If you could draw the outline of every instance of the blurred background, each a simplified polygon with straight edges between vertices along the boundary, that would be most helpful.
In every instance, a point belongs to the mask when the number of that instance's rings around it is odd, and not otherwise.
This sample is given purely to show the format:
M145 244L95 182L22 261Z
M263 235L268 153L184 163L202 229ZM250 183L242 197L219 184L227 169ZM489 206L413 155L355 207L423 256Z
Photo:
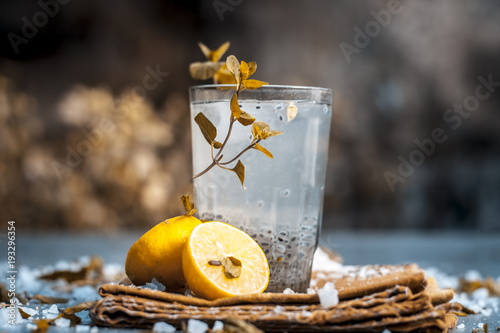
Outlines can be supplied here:
M227 40L232 43L228 53L259 64L255 78L277 84L324 86L335 89L333 118L325 200L324 228L341 229L464 229L487 231L500 230L500 2L494 0L466 1L310 1L220 0L198 1L136 1L58 0L23 1L5 0L0 5L0 221L15 220L18 228L37 230L76 230L109 231L147 228L180 212L180 195L192 193L191 149L188 87L199 83L189 78L188 64L205 59L196 44L200 41L214 49Z

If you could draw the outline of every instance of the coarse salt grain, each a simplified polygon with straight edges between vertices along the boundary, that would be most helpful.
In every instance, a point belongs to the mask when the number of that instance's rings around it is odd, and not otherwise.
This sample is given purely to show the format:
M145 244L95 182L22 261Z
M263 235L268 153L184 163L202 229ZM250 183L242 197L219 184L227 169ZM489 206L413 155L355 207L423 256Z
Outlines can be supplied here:
M99 332L99 330L97 326L95 326L90 329L90 333L95 333Z
M59 309L58 311L57 305L53 304L47 311L47 313L54 314L59 314Z
M456 329L461 330L463 330L465 327L465 323L464 325L463 323L458 325L457 324Z
M208 324L207 324L204 322L194 319L189 319L188 322L187 327L187 331L190 333L205 333L209 328Z
M213 326L212 329L213 332L218 332L216 331L222 330L224 329L224 325L223 322L219 321L215 321Z
M158 333L172 333L176 332L176 328L173 326L165 322L156 322L152 328L153 332Z
M90 330L90 326L84 325L76 325L75 328L76 328L76 332L86 332Z
M339 302L338 292L335 288L334 284L330 282L327 282L322 288L318 290L318 294L320 302L320 304L324 307L329 307L337 305Z
M285 294L295 294L295 293L292 289L288 288L287 288L282 292Z
M69 327L71 322L69 319L60 317L62 318L59 318L54 321L54 322L56 326L61 327Z

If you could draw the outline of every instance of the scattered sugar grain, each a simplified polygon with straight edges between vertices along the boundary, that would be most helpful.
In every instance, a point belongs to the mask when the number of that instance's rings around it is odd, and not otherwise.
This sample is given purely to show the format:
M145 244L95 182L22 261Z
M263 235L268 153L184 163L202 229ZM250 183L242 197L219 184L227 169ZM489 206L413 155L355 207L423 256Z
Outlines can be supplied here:
M190 333L205 333L209 328L208 324L207 324L204 322L194 319L189 319L188 322L187 327L187 331Z
M224 325L223 322L219 321L215 321L213 326L212 329L213 332L216 332L220 330L222 331L224 329Z
M463 330L465 328L465 324L462 323L458 325L457 324L456 329L461 330Z
M54 322L56 326L61 327L69 327L71 322L69 319L60 317L62 318L59 318L54 321Z
M156 333L172 333L176 332L176 328L173 326L165 322L156 322L153 327L152 331Z
M334 284L330 282L327 282L322 288L318 290L318 294L320 302L320 304L324 307L329 307L337 305L339 302L338 292L335 288Z
M295 294L295 293L292 289L288 288L287 288L282 292L285 294Z

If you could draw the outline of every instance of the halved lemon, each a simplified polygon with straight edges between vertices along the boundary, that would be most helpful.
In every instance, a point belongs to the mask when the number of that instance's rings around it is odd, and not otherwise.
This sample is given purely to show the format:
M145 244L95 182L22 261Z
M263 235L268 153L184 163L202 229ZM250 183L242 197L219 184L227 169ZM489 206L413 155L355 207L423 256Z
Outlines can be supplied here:
M238 295L263 292L267 287L269 280L269 266L265 255L259 245L246 233L228 224L220 222L208 222L196 226L191 233L184 248L182 258L183 270L188 286L195 295L210 300Z

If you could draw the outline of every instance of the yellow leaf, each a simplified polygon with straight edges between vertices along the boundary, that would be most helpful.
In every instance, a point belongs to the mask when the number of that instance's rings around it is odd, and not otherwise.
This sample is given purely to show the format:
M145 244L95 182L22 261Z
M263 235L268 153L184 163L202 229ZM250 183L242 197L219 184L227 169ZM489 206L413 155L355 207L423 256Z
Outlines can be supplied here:
M228 49L230 46L230 42L225 42L216 50L215 51L211 51L209 60L214 62L218 62L223 55Z
M273 158L273 155L265 148L257 143L255 143L254 149L256 149L264 153L267 157L272 158Z
M208 60L210 60L210 53L212 52L207 46L200 42L199 41L198 45L203 53L207 59Z
M248 113L242 110L241 109L241 113L239 119L238 117L238 122L240 122L243 126L247 126L253 124L255 120L255 118L253 117Z
M182 204L187 213L186 215L188 216L192 216L196 211L194 204L191 204L190 201L190 196L188 195L186 196L182 196L181 199Z
M250 90L254 90L259 88L264 85L268 85L268 83L266 82L252 79L248 79L243 81L242 82L243 87Z
M253 123L251 130L252 134L254 138L263 139L264 139L263 134L264 130L269 128L269 124L268 126L265 122L259 121L257 121Z
M284 133L282 132L284 131L270 130L266 132L266 139L270 137L278 136Z
M249 68L248 64L245 61L241 61L240 67L241 79L242 81L247 79L248 78L250 74L249 73Z
M219 70L215 75L215 83L226 84L236 84L236 81L231 72L227 69L227 65L225 63L221 63L223 64Z
M257 63L255 62L250 62L248 63L249 69L249 76L251 76L254 72L255 74L255 72L257 68Z
M270 137L275 136L281 135L283 133L282 131L270 130L270 129L269 125L264 122L261 121L257 121L253 124L252 129L252 135L256 138L265 140Z
M239 178L243 188L246 189L244 185L245 170L244 166L239 159L237 163L235 166L232 170L237 174L238 178Z
M222 66L222 64L220 63L215 63L208 61L206 62L197 62L190 64L189 71L192 78L198 80L206 80L213 77L219 70Z
M204 137L210 145L214 141L217 135L217 129L212 123L204 114L200 112L196 115L194 119L200 128Z
M240 64L236 57L233 55L231 55L227 57L226 61L226 65L228 69L233 75L236 81L236 84L239 84L239 78Z
M230 102L231 116L232 119L239 119L242 110L240 109L239 104L236 93L233 95Z

